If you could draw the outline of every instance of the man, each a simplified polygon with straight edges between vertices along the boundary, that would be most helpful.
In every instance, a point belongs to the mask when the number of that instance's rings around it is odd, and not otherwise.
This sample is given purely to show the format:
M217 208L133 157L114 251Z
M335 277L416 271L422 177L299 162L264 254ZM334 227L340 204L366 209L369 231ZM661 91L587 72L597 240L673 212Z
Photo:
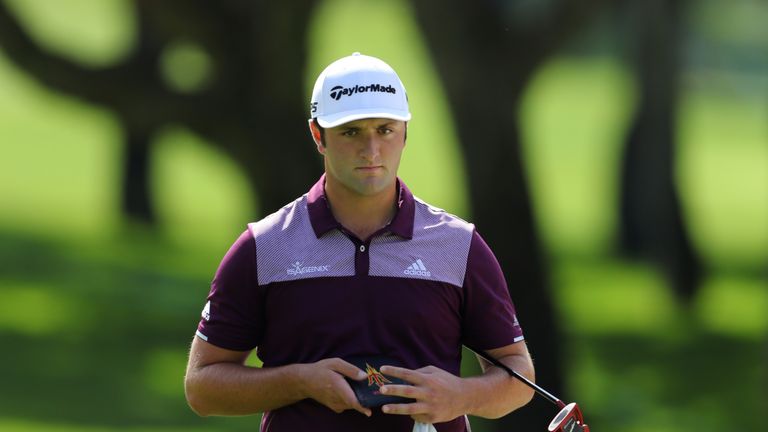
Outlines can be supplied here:
M258 222L250 224L223 259L215 277L191 350L185 383L188 404L200 415L242 415L264 412L261 431L409 431L417 424L433 424L438 431L468 431L466 414L497 418L529 402L534 392L501 370L481 360L482 375L459 378L462 344L482 349L532 380L533 368L499 264L473 225L415 198L397 175L411 116L403 84L393 69L379 59L354 53L329 65L318 78L313 91L309 127L318 151L324 158L325 174L305 195ZM368 382L380 397L404 397L379 407L361 404L351 386ZM356 367L351 359L383 357L389 358L382 366ZM264 367L245 366L246 357L256 348Z

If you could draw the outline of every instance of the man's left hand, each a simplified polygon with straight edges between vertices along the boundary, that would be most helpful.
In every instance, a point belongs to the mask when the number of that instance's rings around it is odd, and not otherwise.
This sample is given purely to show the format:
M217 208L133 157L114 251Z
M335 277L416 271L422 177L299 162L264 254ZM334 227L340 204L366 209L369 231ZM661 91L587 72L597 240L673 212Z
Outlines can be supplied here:
M413 385L385 385L380 388L382 394L406 397L415 400L415 402L403 404L387 404L382 407L383 413L411 416L415 421L423 423L438 423L452 420L468 412L469 406L462 391L463 379L448 372L434 366L429 366L415 370L391 366L382 366L380 370L383 374L402 379Z

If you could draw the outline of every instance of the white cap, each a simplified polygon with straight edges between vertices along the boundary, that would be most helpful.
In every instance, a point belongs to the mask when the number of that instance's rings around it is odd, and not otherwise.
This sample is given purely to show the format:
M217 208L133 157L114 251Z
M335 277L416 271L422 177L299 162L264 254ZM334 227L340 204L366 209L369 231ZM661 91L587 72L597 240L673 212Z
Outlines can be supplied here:
M311 118L317 118L319 125L325 128L334 127L352 121L367 118L385 118L406 121L411 119L405 89L396 72L387 64L380 59L355 52L330 64L318 77L313 90L310 108Z

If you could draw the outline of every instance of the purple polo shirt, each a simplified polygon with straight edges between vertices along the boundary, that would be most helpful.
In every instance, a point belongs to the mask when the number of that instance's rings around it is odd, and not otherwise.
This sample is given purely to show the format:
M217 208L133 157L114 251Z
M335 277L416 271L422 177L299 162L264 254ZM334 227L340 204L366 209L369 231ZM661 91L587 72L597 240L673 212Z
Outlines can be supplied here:
M250 224L223 258L214 279L196 335L210 343L229 350L247 351L255 348L265 367L312 362L331 357L385 356L399 360L402 366L414 369L433 365L459 376L462 344L484 349L499 348L524 339L498 262L473 225L415 198L399 178L398 210L391 223L363 241L335 221L324 193L324 175L306 194L258 222ZM308 399L264 414L261 431L411 431L414 423L409 416L386 415L375 409L371 419L351 410L338 414L312 400ZM464 416L435 426L439 432L466 431Z

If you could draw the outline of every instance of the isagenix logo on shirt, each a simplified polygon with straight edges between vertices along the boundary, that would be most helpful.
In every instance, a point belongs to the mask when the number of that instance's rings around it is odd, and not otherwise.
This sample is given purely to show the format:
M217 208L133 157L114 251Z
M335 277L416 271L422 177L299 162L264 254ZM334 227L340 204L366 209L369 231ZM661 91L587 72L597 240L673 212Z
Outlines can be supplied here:
M316 266L302 266L302 262L296 261L298 262L293 263L291 268L287 268L287 274L293 276L300 275L308 273L323 272L329 271L330 265Z

